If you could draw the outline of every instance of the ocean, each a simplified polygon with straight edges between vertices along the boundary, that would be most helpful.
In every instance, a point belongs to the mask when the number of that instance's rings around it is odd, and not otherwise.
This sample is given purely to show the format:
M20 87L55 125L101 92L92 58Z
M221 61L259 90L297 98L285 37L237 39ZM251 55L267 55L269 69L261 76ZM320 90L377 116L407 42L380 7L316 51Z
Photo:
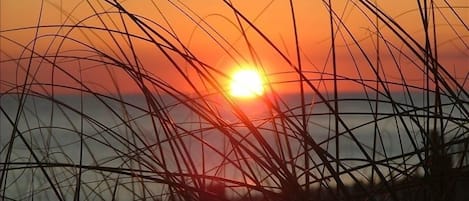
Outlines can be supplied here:
M282 185L282 179L287 172L296 175L297 182L301 184L307 181L316 186L324 182L335 185L331 175L335 175L327 166L334 167L345 183L353 184L352 175L363 181L367 181L372 171L382 171L386 179L422 174L422 157L426 157L425 144L430 142L426 130L436 129L444 132L442 139L448 154L457 160L461 145L458 141L467 131L467 121L460 108L450 97L441 98L441 113L435 115L434 98L421 93L406 94L397 92L388 95L346 93L339 96L337 114L331 111L334 107L333 96L325 94L325 101L315 94L308 94L303 97L293 94L267 97L263 100L226 100L214 95L201 98L163 95L148 97L141 95L107 96L81 95L70 95L42 96L2 94L0 98L1 107L0 122L0 160L2 164L2 194L13 199L54 199L57 194L66 199L71 199L77 190L77 180L81 184L80 195L83 200L106 200L117 195L122 200L148 196L167 198L168 186L179 184L195 186L225 179L230 187L230 195L246 191L246 186L236 186L235 181L251 185L263 185L274 191Z

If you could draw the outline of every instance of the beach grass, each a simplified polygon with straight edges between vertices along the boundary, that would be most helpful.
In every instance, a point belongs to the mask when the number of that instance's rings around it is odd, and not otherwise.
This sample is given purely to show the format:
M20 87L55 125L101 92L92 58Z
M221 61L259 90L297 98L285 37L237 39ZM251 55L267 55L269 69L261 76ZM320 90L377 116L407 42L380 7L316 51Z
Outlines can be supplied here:
M0 30L1 51L0 86L0 200L147 200L174 201L257 200L288 201L338 200L462 200L468 197L461 188L468 179L469 108L468 36L467 3L417 0L404 13L392 13L392 8L375 1L355 0L340 2L323 0L310 4L321 8L322 13L306 15L298 1L267 1L255 15L235 1L214 1L221 11L205 14L185 1L146 1L137 7L129 1L90 1L79 3L72 11L63 10L61 3L40 0L38 16L28 27L16 27ZM255 100L241 100L231 96L226 83L230 81L230 72L224 65L251 64L267 76L266 93ZM289 35L278 38L271 28L261 23L271 8L279 4L284 8L281 13L271 15L287 21ZM306 36L305 25L322 16L326 26L317 28L328 34L314 51L305 40L316 36ZM48 23L45 17L47 4L60 11L60 23ZM183 26L195 27L192 33L184 35L177 31ZM415 23L409 25L405 15L415 15ZM359 16L360 24L348 19L352 15ZM83 7L90 11L84 15L76 13ZM274 64L282 67L276 72L269 68ZM224 27L213 19L223 19ZM151 11L139 13L142 6Z

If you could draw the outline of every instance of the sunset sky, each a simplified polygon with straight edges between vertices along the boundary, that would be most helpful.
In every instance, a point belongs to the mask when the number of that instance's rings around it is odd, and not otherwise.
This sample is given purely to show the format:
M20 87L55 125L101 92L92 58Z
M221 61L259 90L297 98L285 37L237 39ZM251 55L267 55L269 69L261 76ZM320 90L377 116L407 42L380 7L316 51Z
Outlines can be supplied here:
M295 34L291 9L289 1L232 1L232 7L220 0L192 1L153 1L149 0L129 1L120 1L124 8L141 20L141 27L127 15L118 13L116 8L104 1L55 0L35 1L1 0L0 5L0 49L1 64L0 73L0 91L4 92L24 83L37 83L61 85L80 88L79 82L93 90L103 92L137 93L141 90L132 78L133 73L139 72L183 92L192 93L196 90L209 93L219 87L226 91L231 74L240 66L248 64L264 72L272 88L280 92L297 92L299 76L295 69L301 67L304 74L314 85L322 90L331 90L332 81L321 82L330 78L333 71L331 51L331 27L327 1L294 1L293 7L296 22L298 47L295 42ZM382 20L377 23L380 31L376 34L376 17L360 1L331 1L335 13L334 22L337 69L337 75L350 79L376 80L375 70L379 68L379 73L387 81L401 83L405 80L409 85L423 86L423 65ZM436 35L431 34L432 45L435 37L439 62L462 84L469 71L469 48L468 14L469 0L451 1L452 10L444 1L435 1L435 13ZM420 44L424 46L424 29L416 1L401 0L397 1L378 1L377 7L396 22ZM361 91L360 85L344 81L338 83L340 91ZM43 56L47 55L47 62L36 59L30 60L31 51L24 51L24 47L33 48ZM114 64L118 61L136 68L125 68ZM183 52L196 60L184 58L176 52ZM108 54L109 58L103 58L97 51ZM67 89L59 88L57 92L68 93ZM131 42L124 33L132 34ZM38 24L49 27L33 28ZM395 86L389 86L390 89L401 90ZM177 69L172 62L177 63ZM233 6L238 12L233 11Z

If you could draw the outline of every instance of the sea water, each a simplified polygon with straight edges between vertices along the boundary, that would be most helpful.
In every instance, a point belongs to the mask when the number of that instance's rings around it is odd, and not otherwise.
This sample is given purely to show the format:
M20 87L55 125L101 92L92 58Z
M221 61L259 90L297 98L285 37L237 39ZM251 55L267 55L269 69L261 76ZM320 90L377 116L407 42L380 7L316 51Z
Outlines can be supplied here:
M318 163L324 162L304 137L309 138L323 151L331 164L335 164L334 160L341 161L341 170L370 164L370 160L386 163L395 163L393 167L404 170L405 166L414 167L421 163L422 151L429 138L422 133L428 128L437 128L446 132L445 141L457 140L463 132L460 126L465 118L458 105L450 98L442 97L441 121L433 121L435 99L420 93L409 94L397 93L377 96L378 102L374 101L375 95L349 93L340 95L337 110L331 95L320 96L312 94L301 96L292 94L264 100L227 101L218 97L190 98L165 95L146 97L142 95L104 96L85 95L29 96L3 94L0 99L1 106L0 123L0 159L4 168L2 192L5 196L24 198L31 196L41 199L54 198L54 193L50 187L48 179L57 184L65 197L72 196L76 189L76 180L81 170L81 180L86 182L82 190L87 199L105 199L111 197L118 183L138 183L141 176L153 176L165 182L175 178L165 177L166 173L182 172L223 177L242 181L239 168L226 159L240 159L235 153L237 147L242 146L261 161L267 161L263 157L275 155L294 167L304 165L305 147L309 159ZM254 172L272 183L278 182L259 166L252 166L260 168ZM155 181L144 183L162 191L166 188ZM120 193L119 197L132 196L127 193ZM367 168L362 174L368 174L371 168ZM131 186L143 192L143 187ZM131 192L121 188L118 192ZM144 170L132 173L131 169ZM304 181L304 177L298 178L299 182ZM265 147L273 148L270 153ZM79 170L78 166L86 167Z

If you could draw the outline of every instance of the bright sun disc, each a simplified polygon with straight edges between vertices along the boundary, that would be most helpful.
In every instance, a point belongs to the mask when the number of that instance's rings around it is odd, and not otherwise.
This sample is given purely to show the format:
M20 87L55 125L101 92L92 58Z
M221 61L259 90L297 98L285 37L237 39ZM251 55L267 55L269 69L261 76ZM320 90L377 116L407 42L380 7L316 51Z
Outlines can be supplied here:
M243 69L238 71L237 71L232 75L230 88L231 86L231 95L235 97L248 98L259 96L263 94L264 92L264 86L262 77L258 71L254 69Z

